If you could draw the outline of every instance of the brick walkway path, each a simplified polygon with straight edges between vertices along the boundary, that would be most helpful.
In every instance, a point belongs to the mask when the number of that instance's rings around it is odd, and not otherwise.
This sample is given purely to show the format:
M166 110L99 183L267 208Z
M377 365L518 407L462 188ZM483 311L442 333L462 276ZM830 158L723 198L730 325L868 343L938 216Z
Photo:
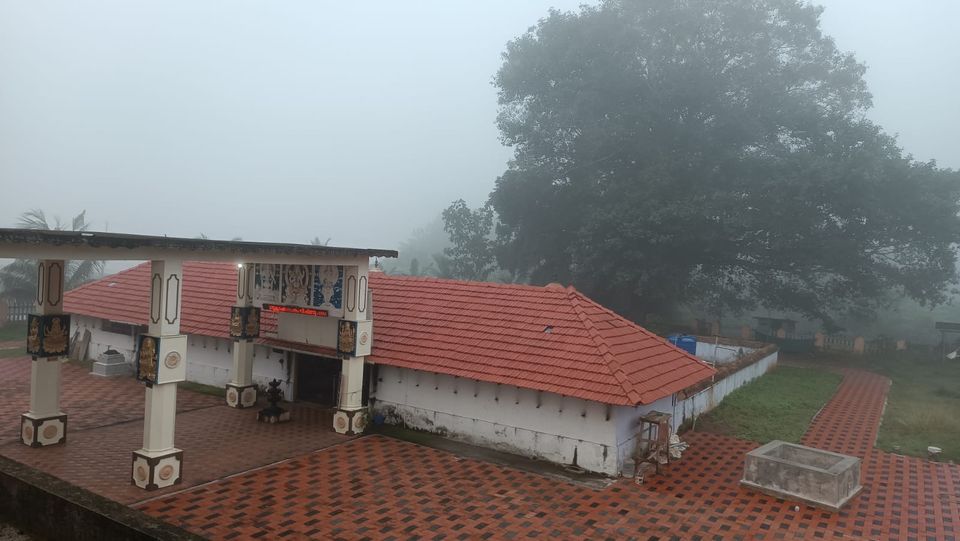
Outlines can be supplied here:
M688 434L691 447L682 461L641 487L625 479L603 490L595 490L379 436L359 439L274 466L147 503L143 510L213 539L328 539L516 539L536 537L610 539L838 539L957 540L960 521L960 467L895 456L871 449L889 382L878 375L849 370L835 397L813 422L803 441L863 457L864 492L840 513L825 512L772 498L739 488L744 453L757 444L706 433Z
M873 373L850 369L837 369L845 378L835 394L813 421L801 441L803 444L835 452L866 458L871 451L876 440L885 401L890 385L889 379Z

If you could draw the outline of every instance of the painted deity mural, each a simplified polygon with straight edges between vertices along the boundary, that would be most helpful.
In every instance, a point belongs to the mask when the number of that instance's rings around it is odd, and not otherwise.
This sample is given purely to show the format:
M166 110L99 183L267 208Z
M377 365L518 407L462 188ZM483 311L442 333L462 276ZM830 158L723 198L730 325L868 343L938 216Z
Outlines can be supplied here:
M309 306L312 299L311 293L312 279L313 278L310 266L304 265L284 265L282 271L282 304L301 306Z
M261 306L265 303L272 304L280 304L321 309L326 311L329 317L343 317L344 267L333 265L294 265L258 264L255 269L254 288L254 303Z
M320 265L314 267L313 294L313 307L327 310L331 317L343 317L342 301L343 295L343 285L344 271L342 266Z
M255 271L254 302L258 304L267 303L279 303L281 300L280 296L281 286L281 265L277 264L257 264Z

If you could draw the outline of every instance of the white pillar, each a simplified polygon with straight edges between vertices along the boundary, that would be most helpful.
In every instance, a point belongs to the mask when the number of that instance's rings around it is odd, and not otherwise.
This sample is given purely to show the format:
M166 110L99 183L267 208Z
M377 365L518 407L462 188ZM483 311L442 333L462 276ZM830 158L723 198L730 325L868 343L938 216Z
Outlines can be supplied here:
M345 321L358 323L357 327L351 331L356 344L355 355L345 355L342 361L339 407L334 416L334 428L337 432L359 434L366 428L368 420L362 399L363 377L366 353L370 350L372 338L368 316L370 312L368 290L368 261L364 260L355 266L345 266L344 271L343 304Z
M255 345L252 341L259 336L259 326L260 316L259 309L252 306L255 277L255 266L251 264L238 264L237 269L237 279L234 306L231 312L231 326L230 333L234 340L233 347L233 369L231 373L231 380L226 386L225 396L227 405L236 408L245 408L255 406L257 399L257 389L253 382L253 356Z
M365 357L348 357L342 360L342 370L341 375L342 381L339 406L341 410L350 411L355 411L361 409L364 405L362 401L362 394L363 374L365 361Z
M70 321L68 316L63 314L64 272L65 264L64 260L41 260L37 266L37 287L34 313L28 318L27 341L27 351L32 355L30 408L28 412L21 415L21 439L24 444L36 447L57 444L65 442L67 417L59 408L61 385L61 361L69 352Z
M154 260L151 266L151 290L148 334L139 337L136 355L138 380L146 384L143 447L133 453L132 478L134 484L148 490L166 487L179 482L182 462L182 451L174 447L177 383L185 378L186 348L186 337L179 334L181 321L182 263L176 260Z
M143 450L148 453L158 453L163 454L174 450L175 416L176 409L177 387L176 383L156 385L146 388L146 400L144 421Z

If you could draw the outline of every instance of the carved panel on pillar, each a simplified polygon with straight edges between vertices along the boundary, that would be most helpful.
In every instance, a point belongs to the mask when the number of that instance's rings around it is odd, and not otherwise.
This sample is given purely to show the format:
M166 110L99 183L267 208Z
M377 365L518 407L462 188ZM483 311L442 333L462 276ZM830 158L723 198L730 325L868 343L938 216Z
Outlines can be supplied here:
M49 261L46 266L46 272L47 278L45 284L46 293L45 294L44 304L54 307L60 306L63 298L63 281L64 275L63 262L59 261Z
M256 385L250 385L242 386L230 383L226 383L226 402L228 406L240 409L252 407L256 405L258 393Z
M135 451L132 460L132 472L131 483L139 487L148 490L153 490L179 484L182 479L182 450L177 450L167 454L152 456Z
M27 352L35 358L66 356L69 351L70 316L61 314L55 315L47 315L29 314L28 321Z
M358 289L357 278L354 274L347 278L345 288L345 294L346 300L345 305L347 312L354 312L357 308L357 297Z
M367 276L361 275L359 280L358 293L357 305L358 307L356 311L363 315L366 311L367 299Z
M246 265L240 264L238 266L237 279L237 302L242 303L246 303L253 300L251 286L254 283L255 269L253 265Z
M43 305L44 303L44 286L46 282L46 274L45 270L46 266L42 261L38 263L37 272L37 285L35 301L38 306Z
M162 304L162 276L158 273L154 273L151 280L151 292L150 315L151 324L160 324Z
M369 355L371 351L372 341L372 321L360 321L340 320L338 330L337 350L340 355L345 356L361 357Z
M67 415L62 415L40 418L33 417L28 414L21 414L21 439L23 443L32 447L40 447L64 443L66 439Z
M233 306L231 309L231 316L230 333L231 337L237 340L250 340L259 337L260 329L260 318L261 312L259 308L248 306Z
M184 360L187 346L187 340L185 335L176 335L160 337L144 334L138 337L135 356L136 362L136 379L150 386L157 384L171 383L185 380L186 368Z
M180 312L180 290L181 282L179 276L175 274L171 274L167 277L164 304L164 320L170 325L178 323Z
M341 434L359 435L363 433L368 425L367 411L362 409L361 410L351 411L340 410L335 413L333 419L334 430Z

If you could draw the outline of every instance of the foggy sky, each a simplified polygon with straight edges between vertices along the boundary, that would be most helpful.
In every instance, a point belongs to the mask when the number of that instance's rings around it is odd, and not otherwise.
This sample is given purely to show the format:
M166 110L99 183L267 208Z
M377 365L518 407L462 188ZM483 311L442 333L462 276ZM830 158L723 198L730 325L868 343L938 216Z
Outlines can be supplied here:
M537 22L551 6L572 10L580 1L540 0L363 2L167 0L163 2L0 0L0 226L12 226L22 211L36 207L67 219L84 207L94 228L121 232L291 242L330 237L333 245L392 248L458 197L479 206L485 199L512 152L500 145L495 124L496 92L490 83L506 42ZM941 166L960 168L960 108L956 97L960 83L960 3L953 0L896 1L828 0L822 26L842 50L851 51L870 66L866 76L876 107L869 114L919 160L936 159Z

